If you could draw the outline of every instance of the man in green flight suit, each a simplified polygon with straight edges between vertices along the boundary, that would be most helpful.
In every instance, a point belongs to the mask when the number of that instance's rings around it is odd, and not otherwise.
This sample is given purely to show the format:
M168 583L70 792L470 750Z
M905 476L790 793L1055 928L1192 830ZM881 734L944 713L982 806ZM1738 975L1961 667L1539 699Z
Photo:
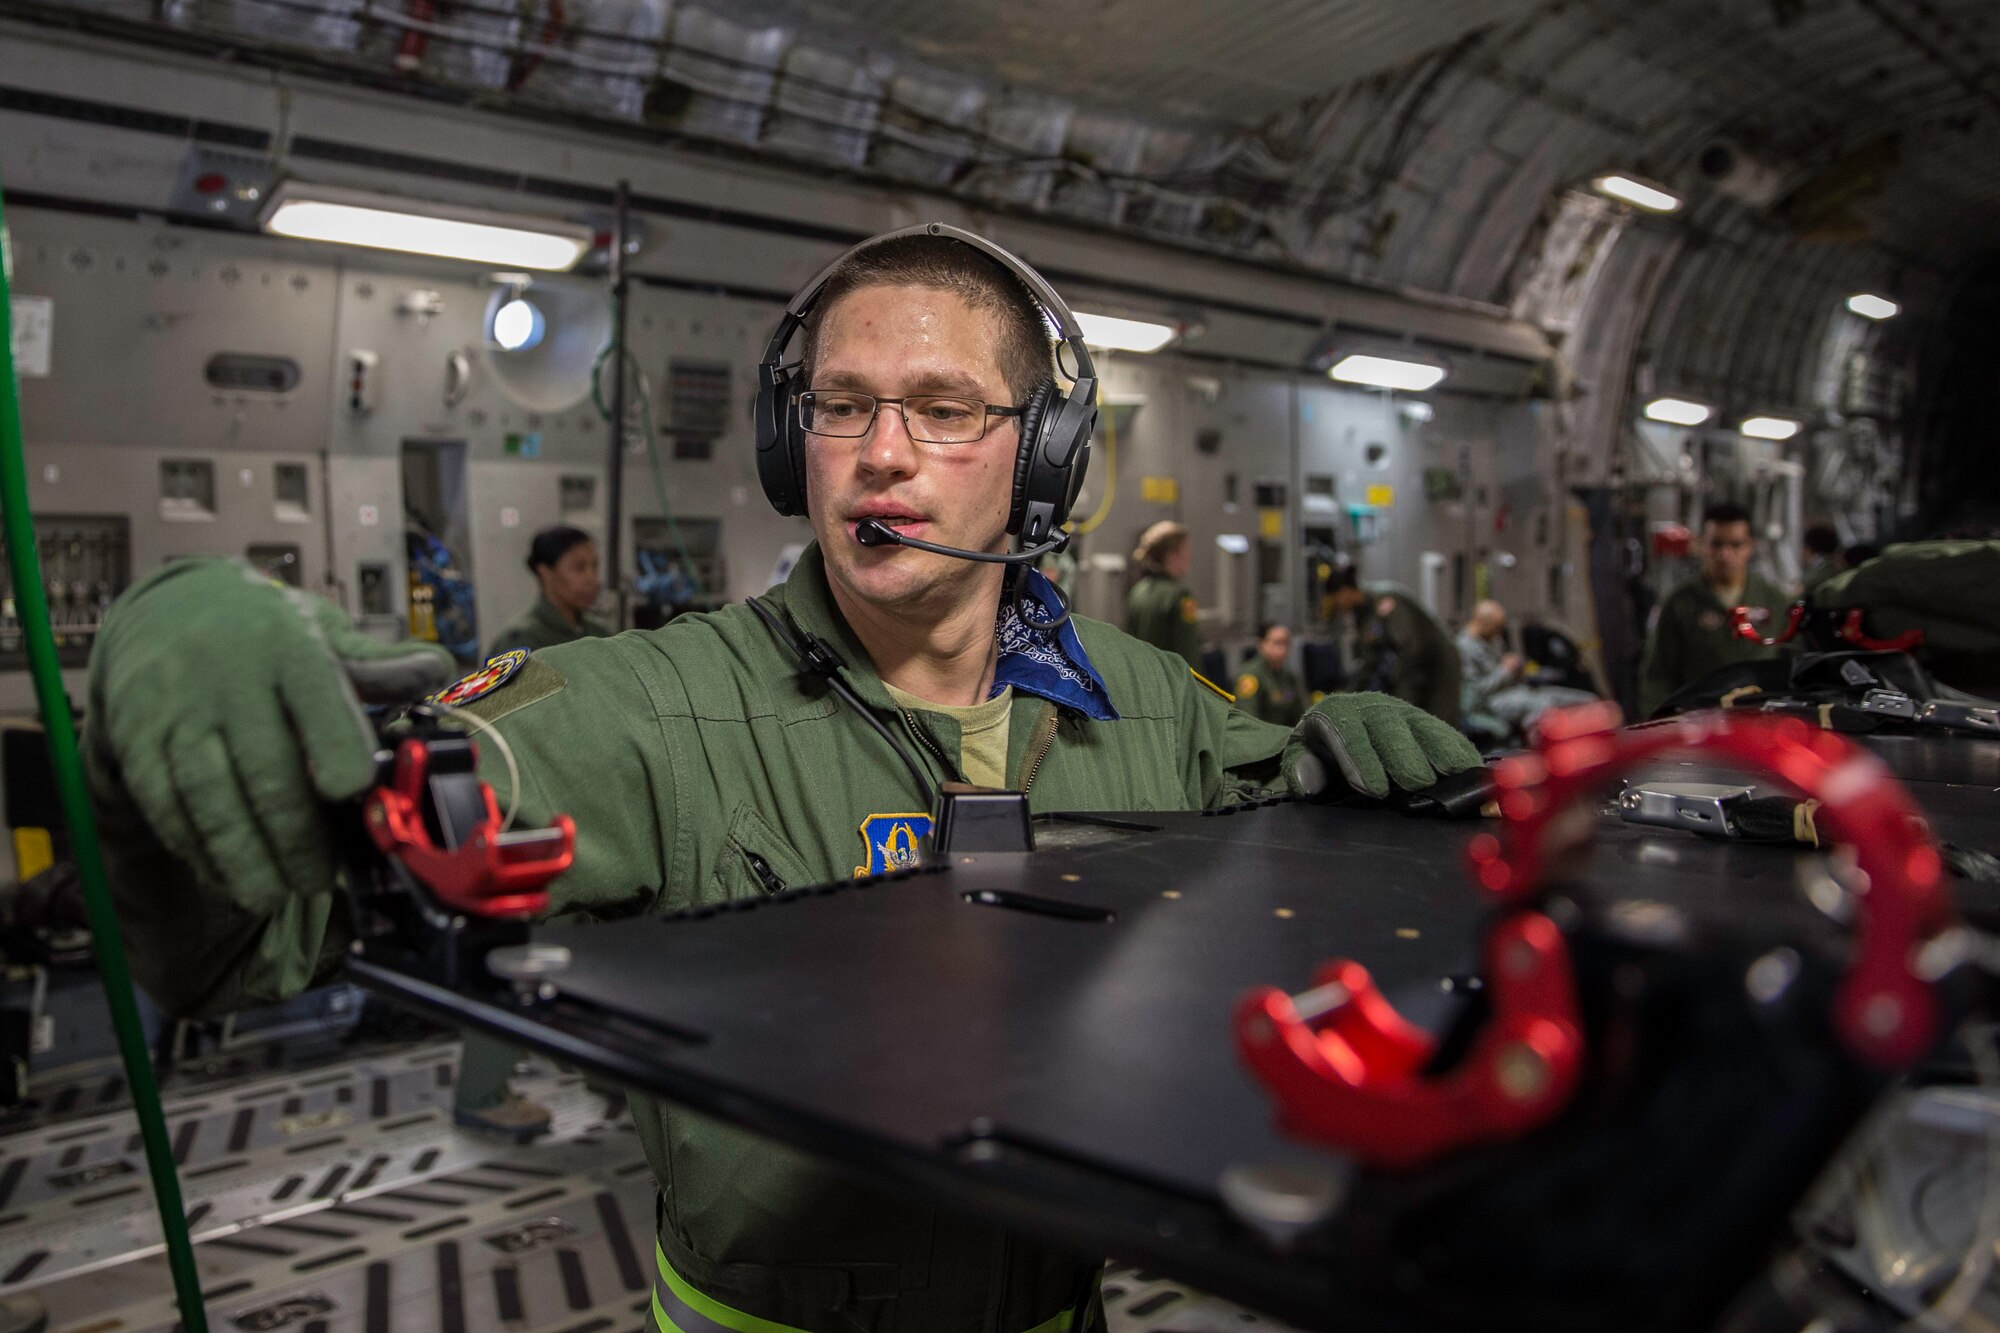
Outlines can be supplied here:
M1670 593L1657 607L1642 661L1639 683L1639 716L1650 716L1675 691L1726 665L1772 656L1776 650L1738 637L1732 626L1732 609L1744 606L1760 635L1773 638L1781 630L1791 597L1750 568L1756 545L1748 511L1733 503L1717 503L1705 510L1701 530L1702 576Z
M961 551L1006 552L1024 403L1048 401L1052 359L1043 306L1008 266L952 235L898 234L850 252L807 304L797 385L778 406L799 423L797 472L816 539L766 605L794 639L812 634L839 656L838 675L885 729L880 735L800 667L751 607L683 617L656 631L569 643L530 656L501 684L469 677L445 693L483 721L480 775L531 824L568 812L577 826L574 868L552 885L553 913L599 919L672 911L887 869L930 833L929 788L958 777L1024 789L1033 811L1218 807L1259 791L1418 788L1478 762L1465 739L1408 705L1378 696L1336 696L1290 731L1255 721L1195 679L1181 660L1082 617L1050 628L1056 602L1039 575L861 538L864 523ZM375 740L355 701L398 698L444 679L435 648L372 642L329 605L220 561L184 561L140 581L112 611L93 660L86 762L135 974L174 1013L217 1012L275 999L331 974L351 937L335 886L334 829L372 780ZM653 1312L657 1328L680 1333L1056 1333L1095 1324L1097 1263L866 1188L807 1155L647 1097L631 1108L661 1190ZM499 750L504 737L520 776L513 792ZM1016 591L1039 603L1031 624Z
M588 615L601 590L597 549L589 534L573 526L555 525L541 530L532 539L526 564L539 583L539 596L534 604L501 629L492 640L488 652L489 659L513 649L540 650L585 637L606 637L612 631Z
M1148 527L1142 535L1132 557L1142 572L1126 600L1126 630L1130 635L1163 650L1179 654L1192 669L1199 670L1202 653L1197 603L1186 582L1193 557L1188 529L1175 521L1163 520Z
M1382 691L1409 702L1456 727L1461 724L1462 663L1452 636L1410 591L1391 583L1361 585L1352 566L1335 572L1325 594L1334 610L1355 616L1357 625L1357 667L1352 681L1364 690Z
M1234 690L1238 707L1262 721L1289 727L1297 723L1305 712L1306 694L1299 675L1290 668L1291 631L1284 624L1268 623L1259 627L1257 649L1236 679Z

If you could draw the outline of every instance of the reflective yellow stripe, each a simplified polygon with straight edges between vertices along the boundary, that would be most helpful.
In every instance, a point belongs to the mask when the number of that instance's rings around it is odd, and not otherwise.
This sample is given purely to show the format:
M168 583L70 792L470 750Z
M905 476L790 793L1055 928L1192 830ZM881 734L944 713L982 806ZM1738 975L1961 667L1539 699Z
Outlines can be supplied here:
M760 1318L730 1307L700 1292L673 1270L656 1238L656 1270L671 1301L663 1301L661 1288L656 1285L653 1300L655 1323L666 1333L711 1333L707 1327L688 1328L669 1314L669 1304L682 1306L699 1321L739 1333L806 1333L806 1330Z
M728 1306L698 1291L671 1268L656 1238L656 1268L660 1282L655 1285L652 1302L653 1321L659 1333L712 1333L718 1328L741 1333L803 1333L807 1331L751 1315ZM1023 1333L1068 1333L1073 1311L1071 1306ZM685 1310L687 1317L679 1320L669 1310L669 1305Z

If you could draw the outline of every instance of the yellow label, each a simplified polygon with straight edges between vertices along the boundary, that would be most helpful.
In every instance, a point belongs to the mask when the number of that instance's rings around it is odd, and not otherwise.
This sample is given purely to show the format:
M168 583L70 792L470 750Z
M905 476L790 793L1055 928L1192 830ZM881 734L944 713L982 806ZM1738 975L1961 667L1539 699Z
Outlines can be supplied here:
M1141 497L1143 501L1150 503L1171 504L1176 502L1178 497L1178 483L1174 477L1149 475L1141 478Z
M1366 489L1366 503L1372 507L1381 508L1392 507L1395 502L1395 491L1393 486L1384 484L1369 484Z
M1267 540L1279 540L1283 537L1284 511L1280 509L1268 508L1260 511L1260 535Z
M36 827L23 827L13 830L17 880L25 881L43 872L53 864L53 853L51 836L48 830Z

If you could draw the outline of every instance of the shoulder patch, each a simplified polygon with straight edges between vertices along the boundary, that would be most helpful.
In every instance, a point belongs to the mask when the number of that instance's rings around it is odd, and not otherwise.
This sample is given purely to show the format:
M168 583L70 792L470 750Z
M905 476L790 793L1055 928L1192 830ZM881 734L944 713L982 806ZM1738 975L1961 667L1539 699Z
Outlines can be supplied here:
M459 706L476 700L498 689L518 673L530 656L526 649L514 649L488 659L485 665L424 699L428 703Z
M1195 598L1191 595L1186 595L1181 599L1180 612L1182 619L1187 623L1191 624L1198 623L1199 613Z
M559 692L566 687L567 679L563 673L538 656L530 656L510 679L466 704L456 705L482 720L492 722Z
M1199 672L1190 668L1189 673L1197 682L1228 702L1236 703L1236 696L1224 690L1209 680Z
M1254 696L1258 689L1258 683L1256 677L1250 674L1244 674L1239 676L1235 684L1235 693L1239 699Z
M915 868L923 863L922 843L932 833L932 820L929 815L914 813L876 813L868 816L859 827L864 846L864 862L855 868L854 874L857 878Z

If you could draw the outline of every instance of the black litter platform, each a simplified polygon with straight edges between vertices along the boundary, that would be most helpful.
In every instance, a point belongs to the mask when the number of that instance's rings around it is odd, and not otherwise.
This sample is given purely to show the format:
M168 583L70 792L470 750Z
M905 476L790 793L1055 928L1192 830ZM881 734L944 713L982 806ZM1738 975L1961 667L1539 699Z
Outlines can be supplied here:
M572 958L538 1002L443 988L377 945L353 961L358 979L389 994L847 1164L878 1185L1088 1252L1140 1262L1300 1323L1323 1326L1339 1315L1340 1295L1323 1267L1289 1261L1232 1218L1218 1200L1218 1179L1234 1164L1327 1163L1322 1151L1278 1136L1270 1102L1237 1062L1229 1022L1240 996L1261 984L1302 992L1329 958L1355 957L1412 1019L1438 1030L1455 1002L1445 979L1473 972L1485 914L1464 870L1463 844L1479 826L1425 821L1382 811L1283 803L1226 814L1136 814L1037 821L1037 852L963 859L900 877L811 890L680 917L535 929L534 941L568 948ZM1671 904L1694 923L1722 923L1731 939L1828 947L1834 928L1804 901L1797 850L1717 841L1605 819L1580 900L1589 913L1599 885L1615 899Z

